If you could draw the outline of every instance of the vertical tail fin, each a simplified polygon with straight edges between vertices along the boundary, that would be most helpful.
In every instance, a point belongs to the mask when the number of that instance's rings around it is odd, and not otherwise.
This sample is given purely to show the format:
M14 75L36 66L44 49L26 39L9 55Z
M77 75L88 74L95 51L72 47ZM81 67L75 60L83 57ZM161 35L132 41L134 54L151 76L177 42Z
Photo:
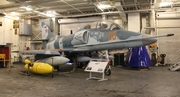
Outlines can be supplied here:
M53 33L51 32L50 27L43 22L41 22L41 27L42 35L42 39L51 39L49 38L54 37Z
M41 26L42 36L42 40L46 40L46 41L41 41L43 42L42 45L42 49L45 49L46 48L47 40L51 39L50 38L54 37L53 33L51 31L49 26L43 22L41 22Z

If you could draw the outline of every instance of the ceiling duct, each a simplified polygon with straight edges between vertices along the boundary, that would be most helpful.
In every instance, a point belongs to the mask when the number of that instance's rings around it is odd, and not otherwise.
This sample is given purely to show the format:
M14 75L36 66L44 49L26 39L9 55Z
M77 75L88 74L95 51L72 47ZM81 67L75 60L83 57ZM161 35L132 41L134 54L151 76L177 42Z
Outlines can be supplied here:
M95 6L102 10L105 9L107 9L114 8L115 4L115 2L111 1L103 1L99 2L96 2L93 4L97 5Z

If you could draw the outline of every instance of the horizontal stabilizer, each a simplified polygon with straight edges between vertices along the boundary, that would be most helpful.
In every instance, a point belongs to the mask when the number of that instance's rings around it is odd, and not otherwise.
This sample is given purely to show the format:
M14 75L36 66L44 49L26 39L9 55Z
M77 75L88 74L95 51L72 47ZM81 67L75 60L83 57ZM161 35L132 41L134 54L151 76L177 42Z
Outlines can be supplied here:
M60 55L60 53L56 50L29 50L27 51L19 51L19 53L26 54L39 54L52 55Z
M28 40L31 41L48 41L48 39L41 39L39 40Z

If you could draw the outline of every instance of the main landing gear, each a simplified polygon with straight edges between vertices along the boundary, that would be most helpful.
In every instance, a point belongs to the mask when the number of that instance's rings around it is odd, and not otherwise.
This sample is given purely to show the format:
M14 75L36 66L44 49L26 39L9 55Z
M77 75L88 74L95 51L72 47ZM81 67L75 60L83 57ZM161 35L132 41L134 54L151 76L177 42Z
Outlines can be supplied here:
M108 50L104 50L106 51L102 51L98 52L100 55L105 56L106 60L108 63L105 70L104 71L106 76L110 76L111 74L111 66L110 65L111 61L109 59Z
M111 74L111 67L109 66L107 66L105 70L106 71L104 71L106 76L110 76Z

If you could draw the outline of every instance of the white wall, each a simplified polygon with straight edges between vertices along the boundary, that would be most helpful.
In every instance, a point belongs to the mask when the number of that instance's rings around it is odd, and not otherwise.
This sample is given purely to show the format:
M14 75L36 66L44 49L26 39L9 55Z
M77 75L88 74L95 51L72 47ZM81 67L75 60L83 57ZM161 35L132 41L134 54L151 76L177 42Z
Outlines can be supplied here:
M6 45L8 43L12 43L13 41L13 37L12 39L13 33L13 20L9 18L1 17L0 16L0 21L2 24L2 26L0 26L0 45Z
M180 32L180 28L179 24L180 24L180 20L178 19L166 19L162 20L157 20L157 27L163 27L165 28L157 29L157 34L160 35L173 33L176 34L172 37L167 37L159 38L158 41L159 51L158 49L159 53L160 54L167 54L167 56L169 56L176 52L176 51L180 49L180 35L179 30ZM174 27L178 27L179 26L179 27L179 28L172 28Z
M71 30L72 30L74 34L80 27L80 24L78 23L74 23L72 24L61 24L60 27L60 35L65 36L69 35Z
M0 17L0 22L2 22L2 26L0 26L0 45L7 45L7 43L10 47L11 45L10 50L13 51L17 51L15 52L9 52L11 53L12 63L14 60L14 56L19 57L19 53L16 52L19 51L19 41L18 39L19 37L18 32L16 36L15 34L15 29L13 29L13 20L16 20L12 17L6 16L4 17Z
M4 38L4 33L5 35L4 30L3 26L4 28L4 23L3 19L5 18L1 17L0 16L0 21L2 25L1 27L0 25L0 45L5 45Z
M180 32L179 34L180 28L180 19L179 21L180 17L180 14L175 12L158 12L160 13L156 13L156 27L160 27L156 29L157 35L160 35L173 33L174 35L173 37L169 37L159 38L158 41L159 51L158 49L158 54L166 54L167 56L168 57L175 53L176 51L180 50Z
M13 29L13 20L12 19L4 18L4 25L5 25L4 29L5 35L4 34L5 38L4 39L5 43L12 43Z
M128 16L128 30L131 31L140 32L140 14L138 13L129 13Z

